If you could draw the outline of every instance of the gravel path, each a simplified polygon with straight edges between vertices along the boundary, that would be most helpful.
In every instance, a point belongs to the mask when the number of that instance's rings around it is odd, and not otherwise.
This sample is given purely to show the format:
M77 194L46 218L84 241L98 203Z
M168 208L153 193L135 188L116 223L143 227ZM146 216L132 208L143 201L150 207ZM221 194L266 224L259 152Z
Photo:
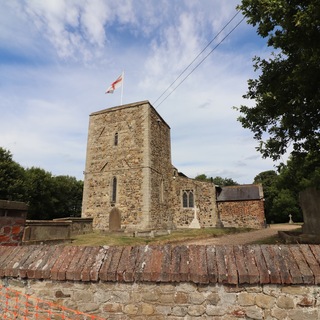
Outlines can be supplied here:
M300 227L300 225L290 224L274 224L269 227L264 229L251 231L243 233L227 235L219 237L214 238L210 238L198 240L194 240L186 242L183 244L192 245L240 245L249 244L256 241L267 238L277 235L278 231L288 231L296 229Z

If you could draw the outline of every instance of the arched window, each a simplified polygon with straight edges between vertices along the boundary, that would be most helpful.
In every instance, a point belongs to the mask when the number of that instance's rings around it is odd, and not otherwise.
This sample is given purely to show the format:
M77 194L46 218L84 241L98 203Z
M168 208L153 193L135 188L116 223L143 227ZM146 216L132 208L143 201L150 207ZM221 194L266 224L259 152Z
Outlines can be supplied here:
M164 182L165 181L161 180L160 185L160 203L164 203Z
M187 191L184 191L183 193L183 197L182 199L183 203L183 207L186 208L188 207L188 195Z
M183 208L193 208L194 206L194 197L193 190L183 190L182 193L182 204Z
M194 206L194 198L193 191L189 191L189 202L188 206L189 208L193 208Z
M116 202L117 194L117 178L115 177L113 177L112 182L112 202Z
M114 146L117 146L118 144L118 133L116 132L114 136Z

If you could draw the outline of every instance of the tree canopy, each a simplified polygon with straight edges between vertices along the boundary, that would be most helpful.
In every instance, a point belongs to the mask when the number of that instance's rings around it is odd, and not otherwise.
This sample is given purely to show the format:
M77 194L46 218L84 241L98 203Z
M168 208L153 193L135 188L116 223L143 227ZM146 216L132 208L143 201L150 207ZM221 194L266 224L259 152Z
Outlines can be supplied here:
M257 27L257 33L267 39L267 45L276 49L269 59L254 57L254 69L259 72L258 79L248 79L248 92L242 97L255 101L254 107L243 105L239 109L241 115L239 120L244 128L248 128L254 133L254 137L259 143L258 149L264 157L269 157L277 161L292 145L293 153L319 152L320 147L320 35L320 0L243 0L238 7L247 19L248 23Z
M29 207L28 212L28 219L50 219L73 216L80 216L81 212L82 193L83 187L83 181L80 181L73 177L67 176L54 176L50 173L40 168L33 167L25 169L13 160L12 154L7 150L0 147L0 200L22 201L28 203Z
M217 176L214 178L206 176L206 174L200 174L195 177L195 180L211 182L215 184L215 185L224 186L231 186L238 185L240 184L230 178L223 178L219 176Z

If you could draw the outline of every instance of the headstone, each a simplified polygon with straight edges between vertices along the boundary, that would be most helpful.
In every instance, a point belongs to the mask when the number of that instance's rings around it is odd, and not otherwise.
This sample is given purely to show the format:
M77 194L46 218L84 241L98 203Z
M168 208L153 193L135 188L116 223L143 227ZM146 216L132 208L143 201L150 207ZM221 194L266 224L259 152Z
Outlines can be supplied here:
M289 214L289 224L293 224L292 216L293 215Z
M303 234L319 235L320 225L320 190L313 188L309 188L299 193L299 199L300 205L302 209L304 222L303 227Z
M115 207L111 210L109 217L109 230L112 231L117 231L121 229L121 213L119 209Z

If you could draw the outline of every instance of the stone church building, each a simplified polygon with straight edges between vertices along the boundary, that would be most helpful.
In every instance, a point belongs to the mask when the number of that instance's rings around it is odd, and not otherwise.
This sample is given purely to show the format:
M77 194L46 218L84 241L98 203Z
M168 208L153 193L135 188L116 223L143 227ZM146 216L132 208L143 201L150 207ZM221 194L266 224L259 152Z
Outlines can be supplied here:
M210 182L198 181L187 177L181 173L171 164L171 150L170 127L148 101L144 101L110 108L90 114L84 184L82 217L93 218L93 225L95 229L108 230L137 230L212 227L223 225L239 227L244 226L258 228L264 227L263 193L260 186L251 185L245 186L238 186L238 191L228 192L233 196L229 199L225 188L218 188ZM220 220L219 206L225 221ZM231 203L232 210L224 210L226 203L229 208ZM229 216L228 211L236 217L233 224L233 218ZM237 202L242 203L237 210ZM219 200L221 194L225 195Z

